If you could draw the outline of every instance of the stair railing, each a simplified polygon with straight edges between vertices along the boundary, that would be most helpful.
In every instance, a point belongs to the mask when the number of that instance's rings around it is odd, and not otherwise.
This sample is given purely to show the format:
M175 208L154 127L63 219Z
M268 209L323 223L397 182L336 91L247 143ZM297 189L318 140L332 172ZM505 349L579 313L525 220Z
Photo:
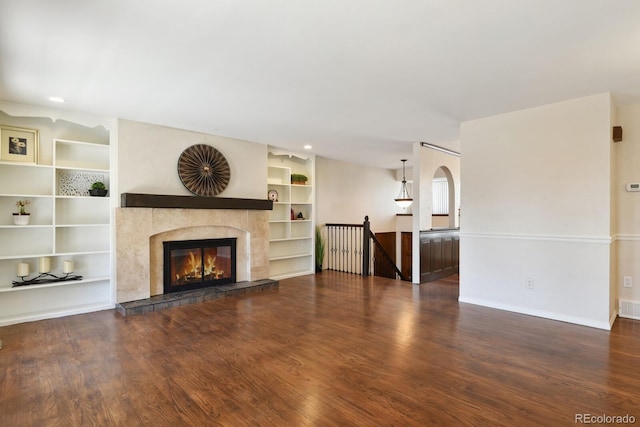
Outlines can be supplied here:
M364 249L363 239L364 233L363 224L343 224L332 223L326 224L327 242L326 248L327 256L327 269L337 271L358 274L365 274L363 269Z
M331 270L364 275L362 276L376 275L375 264L384 265L384 269L388 269L394 272L397 278L407 281L412 280L404 276L391 257L386 251L370 228L369 216L365 216L364 222L360 224L326 224L327 232L327 268ZM372 250L372 245L377 249Z

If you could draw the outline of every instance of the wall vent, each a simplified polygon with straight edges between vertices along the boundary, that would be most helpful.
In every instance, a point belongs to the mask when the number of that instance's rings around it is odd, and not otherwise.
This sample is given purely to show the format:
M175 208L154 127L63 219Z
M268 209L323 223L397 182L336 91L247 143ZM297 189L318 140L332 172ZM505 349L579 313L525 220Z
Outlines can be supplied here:
M640 320L640 302L635 302L623 300L619 300L619 316L621 317L635 319Z

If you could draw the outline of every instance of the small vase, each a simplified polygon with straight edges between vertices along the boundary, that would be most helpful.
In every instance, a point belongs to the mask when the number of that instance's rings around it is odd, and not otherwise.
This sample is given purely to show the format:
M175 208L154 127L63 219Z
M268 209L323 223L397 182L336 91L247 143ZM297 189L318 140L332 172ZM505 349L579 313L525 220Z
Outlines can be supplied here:
M30 218L30 214L13 214L14 224L17 225L28 225L29 223Z

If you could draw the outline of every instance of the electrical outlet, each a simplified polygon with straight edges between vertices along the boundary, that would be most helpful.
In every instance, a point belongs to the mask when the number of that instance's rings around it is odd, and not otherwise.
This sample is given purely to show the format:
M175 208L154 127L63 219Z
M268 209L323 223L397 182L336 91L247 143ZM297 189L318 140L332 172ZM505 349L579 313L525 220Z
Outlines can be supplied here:
M632 277L630 276L624 276L623 285L626 288L631 288L632 286Z
M526 282L526 289L534 289L534 279L532 278L528 278Z

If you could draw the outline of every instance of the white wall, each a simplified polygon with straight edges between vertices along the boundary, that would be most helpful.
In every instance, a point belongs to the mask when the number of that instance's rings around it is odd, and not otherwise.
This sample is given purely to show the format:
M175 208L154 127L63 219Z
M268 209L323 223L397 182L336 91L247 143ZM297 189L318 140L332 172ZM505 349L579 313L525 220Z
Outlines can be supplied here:
M181 182L177 172L177 162L182 151L192 145L201 143L211 145L220 151L229 162L231 177L228 187L217 196L224 197L266 199L267 187L267 146L240 140L131 121L119 120L118 158L118 180L120 192L181 195L192 195Z
M602 94L462 123L461 129L461 176L465 183L462 189L460 301L483 305L608 329L612 318L610 295L611 231L611 100L609 94ZM533 289L526 289L527 279L533 279Z
M617 108L617 124L623 127L623 141L614 144L616 163L616 187L615 192L617 199L617 260L616 288L620 299L630 300L640 303L640 192L627 192L624 185L631 182L640 182L640 124L640 105ZM623 287L624 275L632 277L634 287L630 288Z
M400 184L396 179L394 170L371 167L334 160L316 156L316 223L321 226L327 223L338 223L361 224L366 214L369 216L372 232L385 232L396 231L396 213L401 212L394 200L400 190Z

